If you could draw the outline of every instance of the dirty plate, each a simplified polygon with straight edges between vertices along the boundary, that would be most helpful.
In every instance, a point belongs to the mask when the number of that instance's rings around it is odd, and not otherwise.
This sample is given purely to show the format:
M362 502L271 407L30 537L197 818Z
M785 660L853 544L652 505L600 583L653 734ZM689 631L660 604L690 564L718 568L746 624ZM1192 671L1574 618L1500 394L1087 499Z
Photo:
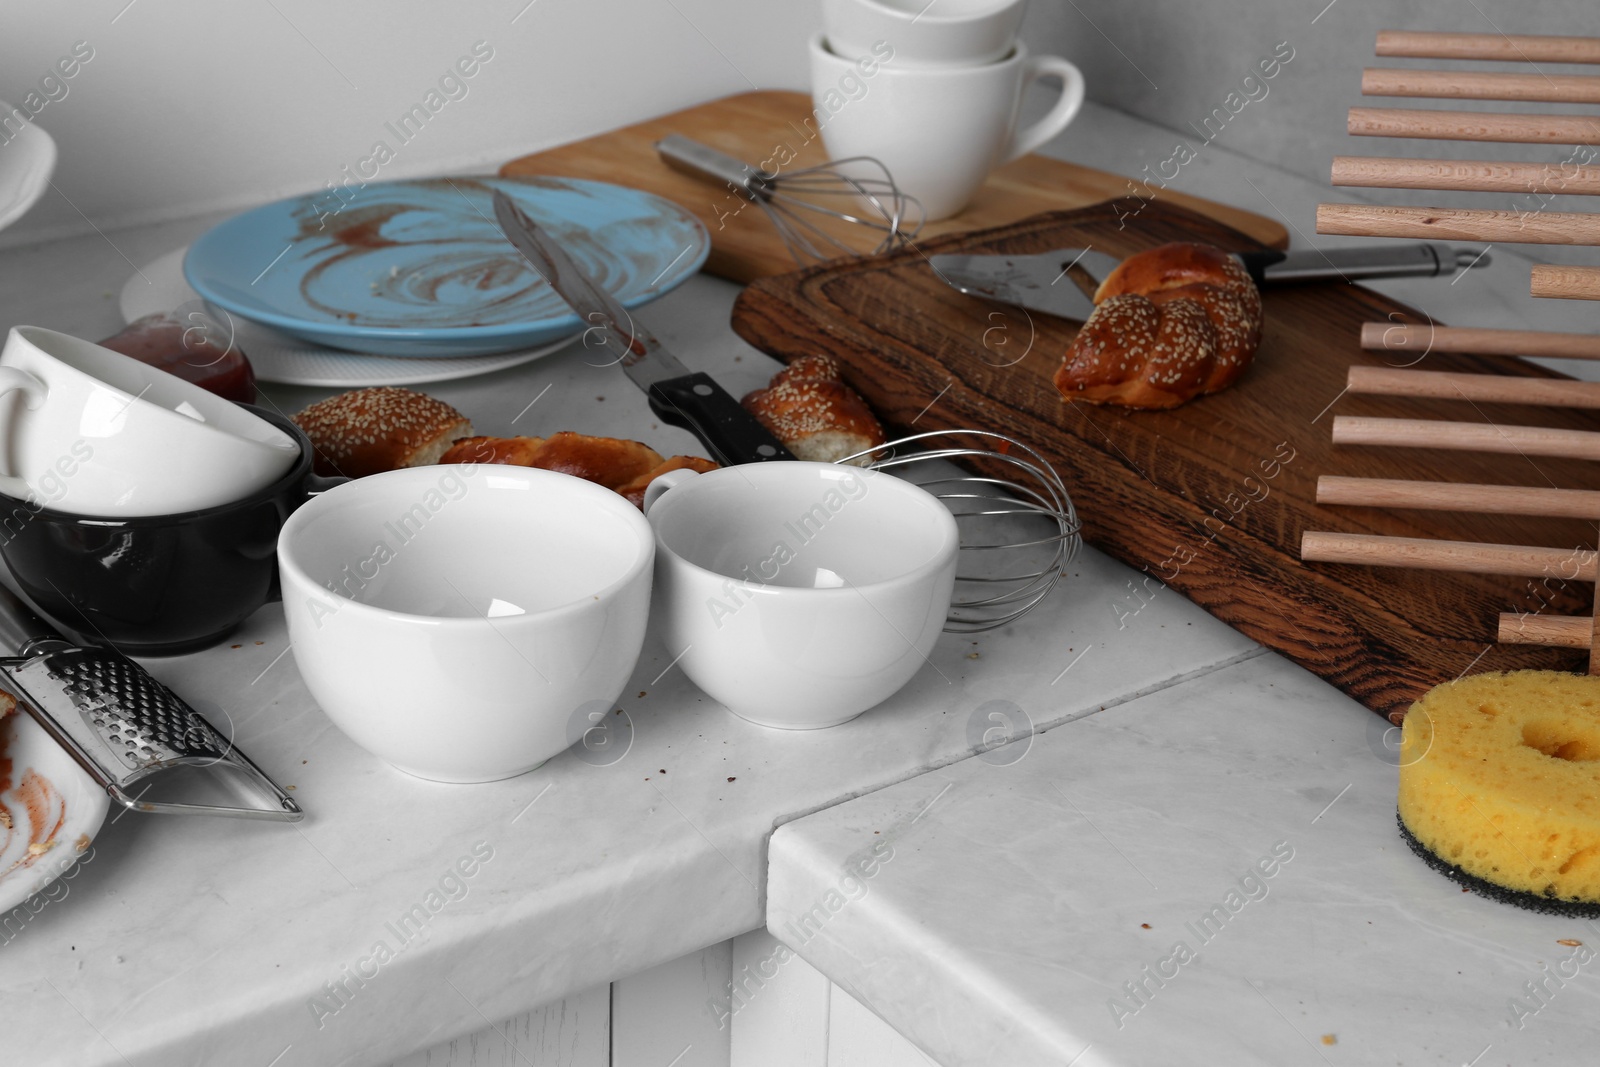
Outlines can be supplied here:
M0 937L8 941L48 901L58 901L65 892L54 891L27 907L19 907L83 860L109 809L109 798L60 746L21 708L0 722L0 810L6 814L0 816ZM43 846L42 852L29 846Z
M48 186L57 161L57 149L53 139L40 128L27 121L18 122L14 117L19 110L0 100L0 115L5 116L7 124L0 128L0 229L20 219L38 201Z
M186 280L205 300L236 315L316 344L385 356L424 357L478 356L546 345L582 330L585 325L507 241L492 218L491 191L502 190L542 227L551 232L591 274L627 308L639 307L669 291L699 270L711 247L706 230L692 214L660 196L596 181L550 177L510 178L472 177L377 183L272 203L221 223L193 243L183 263Z

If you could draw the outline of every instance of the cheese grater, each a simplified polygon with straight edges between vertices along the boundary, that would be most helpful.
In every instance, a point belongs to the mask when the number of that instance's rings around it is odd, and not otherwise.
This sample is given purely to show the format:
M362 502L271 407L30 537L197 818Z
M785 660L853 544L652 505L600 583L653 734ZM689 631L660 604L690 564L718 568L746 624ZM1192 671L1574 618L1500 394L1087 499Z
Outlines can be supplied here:
M294 822L304 817L299 805L196 711L137 664L114 650L75 645L36 615L12 592L0 587L0 652L0 683L117 803L137 811L220 815Z

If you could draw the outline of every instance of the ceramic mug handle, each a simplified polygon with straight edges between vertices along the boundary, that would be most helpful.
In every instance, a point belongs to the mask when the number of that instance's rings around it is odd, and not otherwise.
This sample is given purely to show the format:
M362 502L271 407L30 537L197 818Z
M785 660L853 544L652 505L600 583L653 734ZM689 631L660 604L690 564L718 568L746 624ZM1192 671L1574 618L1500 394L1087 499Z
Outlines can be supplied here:
M1001 162L1009 162L1036 149L1058 134L1075 118L1085 99L1086 85L1083 75L1075 65L1061 57L1048 55L1027 58L1022 77L1023 92L1039 79L1056 78L1062 83L1061 96L1053 108L1044 116L1029 127L1015 132Z
M24 394L27 408L32 411L40 406L48 394L48 387L33 375L13 367L0 366L0 395L18 390ZM19 499L28 499L32 493L32 489L23 478L15 475L0 475L0 493Z
M696 476L697 472L686 468L681 468L663 474L654 479L647 487L644 496L644 511L647 515L657 500L670 489Z

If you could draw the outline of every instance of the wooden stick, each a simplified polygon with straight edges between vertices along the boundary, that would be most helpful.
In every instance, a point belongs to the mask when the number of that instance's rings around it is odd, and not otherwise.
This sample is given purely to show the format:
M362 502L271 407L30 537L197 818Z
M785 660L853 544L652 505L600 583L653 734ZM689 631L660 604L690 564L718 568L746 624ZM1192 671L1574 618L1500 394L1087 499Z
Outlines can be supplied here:
M1558 164L1485 161L1477 160L1399 159L1379 157L1335 156L1332 165L1332 183L1337 186L1403 188L1466 191L1492 191L1525 194L1600 195L1600 166L1589 166L1567 161Z
M1369 322L1362 325L1360 344L1365 349L1407 353L1419 356L1432 352L1443 352L1554 358L1600 360L1600 335L1409 324Z
M1600 38L1463 33L1387 30L1378 33L1375 54L1384 57L1485 60L1560 63L1600 63Z
M1600 673L1600 583L1597 583L1593 605L1589 622L1588 645L1590 652L1587 673L1592 676Z
M1538 115L1456 111L1356 107L1349 110L1346 131L1352 135L1420 138L1490 142L1563 144L1584 145L1600 140L1600 118L1581 115Z
M1321 234L1539 244L1600 245L1600 214L1510 211L1325 203L1317 207L1317 232Z
M1491 403L1515 403L1574 408L1600 408L1600 383L1562 379L1546 379L1504 375L1478 374L1364 366L1356 365L1349 369L1347 381L1349 392L1357 394L1399 396L1462 400Z
M1535 297L1569 299L1600 300L1600 268L1557 265L1535 265L1532 270L1531 285L1531 295Z
M1320 504L1437 510L1586 519L1600 519L1600 491L1355 477L1322 476L1318 479L1316 501Z
M1499 617L1497 640L1501 643L1537 645L1555 647L1591 648L1592 621L1589 617L1547 616L1530 613L1502 613Z
M1555 576L1568 580L1596 581L1596 554L1593 550L1504 545L1307 530L1302 536L1301 559L1306 561L1419 568L1485 574L1527 577Z
M1367 68L1363 71L1362 89L1363 95L1451 99L1472 99L1589 104L1600 103L1600 77L1585 75L1557 75L1379 68Z
M1335 416L1331 438L1334 444L1432 448L1538 456L1550 456L1600 461L1600 432L1448 421L1342 416Z

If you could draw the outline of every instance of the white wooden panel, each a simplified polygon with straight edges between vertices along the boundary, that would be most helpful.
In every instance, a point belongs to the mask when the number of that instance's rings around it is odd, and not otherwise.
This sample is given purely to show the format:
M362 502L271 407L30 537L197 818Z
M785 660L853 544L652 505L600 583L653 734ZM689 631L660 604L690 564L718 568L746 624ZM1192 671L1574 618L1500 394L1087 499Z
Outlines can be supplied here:
M841 988L832 985L830 1002L828 1067L940 1067L909 1041Z
M724 1017L731 1029L731 1067L828 1067L829 980L763 928L733 940L732 965L734 988L727 999Z
M392 1064L391 1067L609 1067L610 1033L610 987L601 986L507 1020L499 1020L483 1030L414 1054Z
M726 1002L730 980L732 944L731 940L612 983L612 1067L729 1067L729 1029L720 1024L716 1006Z

